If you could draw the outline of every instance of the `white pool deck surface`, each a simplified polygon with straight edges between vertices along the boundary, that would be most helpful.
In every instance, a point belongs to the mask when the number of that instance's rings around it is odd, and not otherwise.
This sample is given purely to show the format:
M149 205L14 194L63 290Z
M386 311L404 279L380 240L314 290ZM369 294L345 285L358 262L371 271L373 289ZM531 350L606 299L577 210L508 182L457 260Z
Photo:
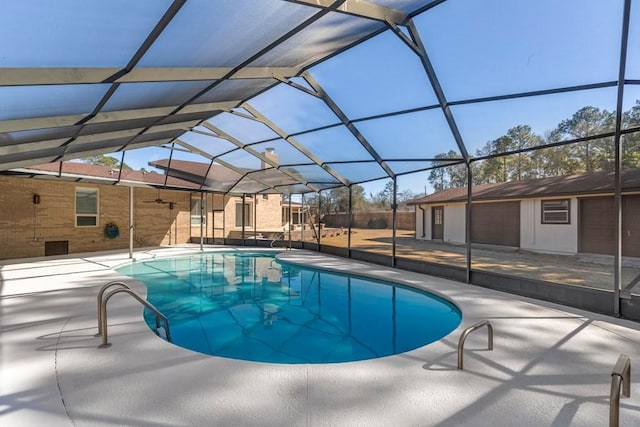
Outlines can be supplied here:
M631 397L620 399L620 426L640 426L640 385L635 374L640 369L640 324L451 281L307 251L288 251L280 254L285 261L396 281L440 294L456 303L464 315L460 326L442 340L403 354L349 363L288 365L251 362L208 356L175 346L156 336L143 321L141 305L131 298L116 296L109 302L108 315L110 348L98 349L102 339L96 336L96 297L99 287L112 280L124 280L145 296L147 287L111 269L128 261L128 251L0 262L0 425L4 427L25 426L470 426L609 426L611 371L620 354L631 356ZM487 327L470 334L465 344L464 370L457 370L457 345L463 330L482 320L489 320L494 328L494 350L487 350ZM133 258L141 260L174 254L182 255L200 248L189 246L136 251Z

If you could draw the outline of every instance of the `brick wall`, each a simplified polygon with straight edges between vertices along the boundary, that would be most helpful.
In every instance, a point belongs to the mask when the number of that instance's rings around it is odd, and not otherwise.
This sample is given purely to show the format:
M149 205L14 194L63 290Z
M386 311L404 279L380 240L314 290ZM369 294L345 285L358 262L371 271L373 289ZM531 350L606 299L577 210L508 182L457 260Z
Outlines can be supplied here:
M69 253L76 253L129 248L129 188L121 186L74 183L56 180L0 177L0 259L8 259L41 256L45 256L45 242L68 241ZM135 236L134 243L135 247L187 243L190 238L190 192L134 188L134 212ZM75 227L75 191L77 187L99 189L98 225L94 227ZM104 235L104 226L111 222L118 224L121 236L112 240ZM160 204L152 201L158 197L175 203L172 210L169 204ZM40 204L33 204L33 194L40 195Z

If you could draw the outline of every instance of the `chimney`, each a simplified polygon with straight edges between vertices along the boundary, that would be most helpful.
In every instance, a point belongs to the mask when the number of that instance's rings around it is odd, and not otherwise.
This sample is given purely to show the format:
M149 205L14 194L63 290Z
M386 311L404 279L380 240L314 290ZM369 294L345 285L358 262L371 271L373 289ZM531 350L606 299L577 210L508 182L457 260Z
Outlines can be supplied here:
M279 162L279 158L277 154L275 153L275 149L270 147L264 149L266 150L262 153L264 157L265 157L275 163L277 167ZM261 161L261 169L264 169L272 166L268 164L263 161Z

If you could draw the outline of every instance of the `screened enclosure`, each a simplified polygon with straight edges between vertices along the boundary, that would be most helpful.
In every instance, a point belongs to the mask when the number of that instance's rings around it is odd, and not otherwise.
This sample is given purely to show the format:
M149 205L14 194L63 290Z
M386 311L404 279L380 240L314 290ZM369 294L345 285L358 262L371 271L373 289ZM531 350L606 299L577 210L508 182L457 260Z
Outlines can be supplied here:
M640 162L640 0L545 0L534 2L506 0L160 0L93 2L70 0L51 2L26 1L0 3L0 121L0 169L5 176L93 182L90 174L71 170L70 163L115 159L113 172L99 182L192 192L188 213L194 242L308 248L455 279L632 318L640 318L637 308L640 249L635 249L635 216L640 214L640 181L632 177ZM259 231L262 195L282 196L277 222ZM224 218L224 205L231 196L241 201L232 218ZM558 183L536 193L528 190L542 179L556 179ZM492 196L482 195L485 187L521 183L520 191L498 186ZM591 177L583 187L570 187L573 177ZM95 221L93 204L79 221ZM443 197L450 189L459 189L457 197Z

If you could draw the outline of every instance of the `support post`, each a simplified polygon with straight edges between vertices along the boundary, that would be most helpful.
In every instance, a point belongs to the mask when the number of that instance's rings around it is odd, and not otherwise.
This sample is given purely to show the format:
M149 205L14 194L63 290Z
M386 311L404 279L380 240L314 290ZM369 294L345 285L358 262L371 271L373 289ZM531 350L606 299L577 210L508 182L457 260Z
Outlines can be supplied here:
M223 236L222 237L222 244L226 246L226 194L223 194L222 199L222 223L223 221L222 232Z
M352 186L349 186L348 211L348 235L347 242L348 258L351 258L351 245L352 223L353 214L352 197Z
M472 254L471 245L471 231L472 223L471 219L472 211L472 176L471 167L470 163L467 163L467 193L466 216L465 231L466 239L466 283L471 283L471 258Z
M301 195L301 204L302 216L300 220L301 224L301 239L300 237L301 242L301 246L304 247L305 235L305 231L307 220L306 222L305 207L304 193L302 194Z
M204 208L205 210L204 203L204 194L201 190L200 195L200 251L203 251L204 239Z
M629 28L631 0L625 0L623 17L619 69L617 89L617 99L615 133L614 140L615 148L614 187L615 193L614 198L616 221L614 236L615 238L615 246L613 302L613 314L620 317L620 295L622 275L622 204L621 159L622 155L621 144L622 116L625 74Z
M291 194L289 194L288 204L289 210L289 250L291 250L292 240L292 234L291 236L292 228L292 220L293 216L292 213Z
M397 200L397 179L394 175L393 181L393 185L392 208L392 250L391 263L391 267L396 267L396 234Z
M246 195L244 192L242 195L242 212L241 212L242 230L241 234L242 240L242 245L245 246L245 231L246 217L245 213L246 211L245 207L246 199Z
M319 191L318 194L318 220L317 229L318 231L317 236L318 252L322 251L321 250L321 231L320 226L321 222L321 218L322 200L321 191Z
M133 259L134 234L134 190L133 186L129 186L129 205L130 203L129 210L129 259Z

